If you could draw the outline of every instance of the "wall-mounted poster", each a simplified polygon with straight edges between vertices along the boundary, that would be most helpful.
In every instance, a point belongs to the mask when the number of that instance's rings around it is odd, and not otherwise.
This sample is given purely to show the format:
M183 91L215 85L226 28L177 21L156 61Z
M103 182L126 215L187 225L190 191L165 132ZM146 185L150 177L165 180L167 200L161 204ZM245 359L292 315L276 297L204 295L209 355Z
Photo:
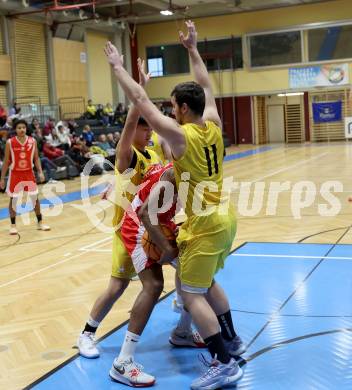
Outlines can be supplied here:
M349 79L348 64L340 64L336 65L332 65L312 66L296 68L289 68L289 80L290 88L303 88L323 86L337 86L342 85L349 84Z

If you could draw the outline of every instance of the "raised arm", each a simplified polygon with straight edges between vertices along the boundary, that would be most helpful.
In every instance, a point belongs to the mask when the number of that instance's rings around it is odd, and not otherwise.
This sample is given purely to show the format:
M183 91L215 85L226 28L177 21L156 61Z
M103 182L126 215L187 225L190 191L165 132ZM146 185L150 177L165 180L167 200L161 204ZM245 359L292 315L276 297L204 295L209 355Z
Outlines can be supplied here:
M219 116L214 96L212 91L212 87L207 69L201 57L197 48L197 32L194 23L191 21L186 21L186 24L188 31L186 38L181 30L179 33L180 40L189 53L190 59L194 75L195 81L204 89L206 101L204 110L203 119L215 122L219 126L221 126L221 120Z
M140 113L138 109L135 105L132 105L129 110L126 118L124 126L119 143L116 147L116 166L119 172L122 173L129 168L133 157L133 151L132 146L135 135L139 117L140 117ZM150 79L150 74L145 73L144 61L138 58L139 82L143 89Z
M1 172L0 189L4 190L5 188L5 178L8 168L10 164L10 145L8 140L6 143L5 150L5 154L3 163L2 167Z
M114 45L110 42L108 42L105 48L105 52L117 78L121 86L130 100L138 109L141 114L155 131L163 137L164 137L171 147L172 152L175 158L177 158L183 155L185 148L185 138L182 130L174 120L163 115L150 100L142 87L138 85L123 67L123 58Z

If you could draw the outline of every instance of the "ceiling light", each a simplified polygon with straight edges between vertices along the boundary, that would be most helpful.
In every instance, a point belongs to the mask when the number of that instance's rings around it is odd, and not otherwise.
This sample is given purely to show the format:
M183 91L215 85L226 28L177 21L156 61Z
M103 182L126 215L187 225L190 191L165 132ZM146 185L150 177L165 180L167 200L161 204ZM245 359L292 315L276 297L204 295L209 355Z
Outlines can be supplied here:
M173 15L173 12L170 10L162 10L161 9L160 14L164 16L169 16Z
M291 93L281 93L276 96L280 97L293 96L301 96L305 94L302 92L293 92Z
M29 7L29 3L28 0L22 0L22 4L25 8Z

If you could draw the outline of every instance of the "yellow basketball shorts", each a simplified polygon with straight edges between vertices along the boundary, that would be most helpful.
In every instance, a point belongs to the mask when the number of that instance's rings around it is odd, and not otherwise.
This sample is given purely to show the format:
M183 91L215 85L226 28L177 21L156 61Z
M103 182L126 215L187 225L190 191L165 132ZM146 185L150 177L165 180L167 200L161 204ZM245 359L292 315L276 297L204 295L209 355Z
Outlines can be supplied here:
M132 260L127 251L121 237L121 232L120 231L113 233L112 262L112 271L111 276L126 279L130 279L137 274L134 268Z
M184 291L199 293L205 293L212 283L214 276L220 269L224 267L224 263L230 251L236 232L236 219L235 214L232 210L228 215L220 215L216 213L204 217L192 216L182 225L179 231L177 242L179 249L179 259L178 274Z

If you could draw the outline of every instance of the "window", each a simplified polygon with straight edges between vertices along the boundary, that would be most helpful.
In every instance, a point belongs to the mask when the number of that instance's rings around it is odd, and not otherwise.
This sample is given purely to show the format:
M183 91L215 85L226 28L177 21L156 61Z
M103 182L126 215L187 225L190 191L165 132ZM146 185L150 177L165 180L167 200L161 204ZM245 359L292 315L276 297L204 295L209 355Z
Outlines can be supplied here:
M300 31L293 31L289 32L284 32L267 34L250 36L249 43L250 50L251 66L255 67L291 64L302 62L301 37Z
M348 25L346 26L338 26L330 27L308 30L308 39L309 61L315 61L332 60L352 58L352 47L351 43L352 29L352 25Z
M180 44L172 44L174 45L156 46L147 48L147 55L148 71L152 73L153 76L163 76L184 73L189 73L190 71L189 59L187 50Z
M150 74L151 72L152 77L163 76L163 60L160 56L159 58L148 58L148 70Z
M220 69L222 70L231 69L238 69L243 68L242 45L242 40L239 36L235 38L223 39L218 40L202 41L198 43L198 48L200 53L205 61L208 70L212 71Z

